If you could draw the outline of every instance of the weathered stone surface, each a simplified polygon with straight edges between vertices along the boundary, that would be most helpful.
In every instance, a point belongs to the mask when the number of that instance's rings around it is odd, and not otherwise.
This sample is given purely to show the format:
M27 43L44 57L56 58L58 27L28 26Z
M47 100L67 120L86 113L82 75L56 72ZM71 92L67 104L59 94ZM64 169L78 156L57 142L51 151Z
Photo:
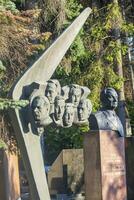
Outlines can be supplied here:
M87 97L87 96L90 92L89 88L74 84L69 85L64 87L69 89L67 96L63 94L67 91L63 89L61 93L61 87L59 81L55 79L51 79L47 82L46 86L44 85L32 84L28 87L29 86L25 87L24 93L28 94L29 92L29 97L30 103L27 116L28 116L27 119L31 125L32 129L36 128L35 129L35 132L37 132L37 134L41 134L44 132L44 128L49 125L56 126L60 126L66 128L70 127L74 124L81 126L80 125L89 124L88 120L92 110L92 106L91 102ZM38 85L39 89L36 89ZM31 90L31 95L30 93Z
M125 145L126 149L125 147L126 159L126 172L127 184L127 188L128 200L133 200L134 198L134 138L133 136L131 137L125 138Z
M19 110L15 109L10 112L12 122L20 149L24 163L29 183L31 195L32 200L50 200L50 197L44 168L44 164L42 154L40 142L40 134L37 132L42 132L42 128L37 131L34 126L30 126L30 124L27 118L27 108L23 108ZM14 86L11 92L11 98L14 100L27 99L28 91L26 95L23 90L29 85L34 84L34 82L38 84L45 85L47 80L49 80L63 57L70 46L83 25L90 13L91 9L87 7L76 19L63 33L44 53L30 68L28 68L22 76Z
M126 188L126 176L125 161L124 138L120 137L119 138L117 133L113 131L98 131L94 132L91 132L87 134L85 134L84 139L84 154L85 172L84 170L85 176L85 184L86 200L96 200L100 199L105 200L125 200L127 199Z
M3 150L5 149L0 149L0 200L15 200L19 198L20 196L20 186L19 177L18 162L18 158L16 154L12 153L12 154L7 151Z

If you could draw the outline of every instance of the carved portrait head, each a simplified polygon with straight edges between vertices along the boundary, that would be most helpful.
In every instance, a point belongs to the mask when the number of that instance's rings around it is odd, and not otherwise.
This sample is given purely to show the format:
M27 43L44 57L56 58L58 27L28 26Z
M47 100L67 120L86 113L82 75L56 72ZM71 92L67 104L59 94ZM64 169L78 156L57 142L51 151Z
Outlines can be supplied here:
M87 122L92 110L92 105L90 100L88 99L83 99L81 100L80 101L80 102L78 106L78 120L79 122L83 122L83 123Z
M103 107L104 108L108 109L113 110L118 106L118 95L116 91L115 90L115 89L108 87L109 88L105 88L104 91L103 89L100 95L100 99Z
M79 103L81 96L82 91L80 86L76 84L72 84L71 86L70 84L69 98L69 102L74 104L74 107L77 107Z
M36 96L33 100L31 104L31 106L33 117L36 123L37 124L41 126L43 126L48 125L48 121L50 120L49 114L50 108L50 104L48 99L46 98L48 97L43 96L39 95L41 96Z
M60 96L56 96L54 103L54 114L55 120L62 120L62 119L64 112L65 105L65 101L64 97L63 97L59 95Z
M48 99L50 103L50 104L54 103L54 100L56 96L60 94L61 90L61 88L58 80L50 79L47 83L46 90L45 91L45 95Z
M66 127L71 127L74 119L74 105L71 103L66 103L65 105L65 109L63 117L63 126Z

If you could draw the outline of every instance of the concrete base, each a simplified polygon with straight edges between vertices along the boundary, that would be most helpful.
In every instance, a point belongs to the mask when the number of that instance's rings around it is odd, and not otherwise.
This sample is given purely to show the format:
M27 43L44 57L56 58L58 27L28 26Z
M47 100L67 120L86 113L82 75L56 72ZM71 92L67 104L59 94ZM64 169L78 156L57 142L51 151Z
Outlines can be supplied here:
M117 133L113 131L93 131L86 134L85 133L84 140L84 157L85 179L85 190L86 200L127 200L126 185L126 179L125 158L124 143L124 139L123 137L119 137Z

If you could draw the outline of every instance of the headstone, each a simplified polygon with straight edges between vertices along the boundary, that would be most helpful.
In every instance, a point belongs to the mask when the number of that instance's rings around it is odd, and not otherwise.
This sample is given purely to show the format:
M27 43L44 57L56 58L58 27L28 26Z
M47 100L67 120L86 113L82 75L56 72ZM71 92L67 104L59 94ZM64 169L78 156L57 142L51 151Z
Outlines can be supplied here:
M50 194L62 194L73 193L82 192L83 190L83 174L84 170L83 159L83 149L64 149L59 155L52 165L47 175L48 179L48 183L50 192Z
M129 200L133 200L134 198L134 138L133 136L131 137L126 137L125 140L125 145L126 161L126 172L127 186L127 190L128 198Z
M110 131L104 130L102 131L93 131L88 133L84 135L84 160L85 188L85 192L86 200L125 200L127 199L126 186L126 175L125 160L124 139L123 137L119 137L117 133L113 131Z
M15 200L19 198L20 196L20 186L19 177L18 160L18 156L14 153L10 153L7 151L3 149L0 149L0 200Z

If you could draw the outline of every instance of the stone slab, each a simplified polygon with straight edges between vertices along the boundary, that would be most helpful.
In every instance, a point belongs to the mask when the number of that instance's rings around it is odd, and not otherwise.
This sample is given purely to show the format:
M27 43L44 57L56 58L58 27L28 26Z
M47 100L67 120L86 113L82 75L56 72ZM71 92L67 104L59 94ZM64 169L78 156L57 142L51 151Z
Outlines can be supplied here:
M54 194L60 194L75 193L82 192L83 190L83 174L84 170L83 163L83 149L64 149L59 155L54 162L51 167L50 170L47 175L49 190L51 195Z
M3 150L5 149L0 149L0 199L3 200L17 200L20 196L20 186L19 175L18 160L18 156L16 154L12 153L12 154L7 151Z
M126 177L125 156L124 143L124 139L123 137L119 137L117 133L113 131L95 131L84 135L84 148L85 182L85 190L86 200L125 200L127 199L126 184Z
M125 138L125 145L126 161L126 172L127 184L127 188L128 200L134 200L134 136L130 137Z

